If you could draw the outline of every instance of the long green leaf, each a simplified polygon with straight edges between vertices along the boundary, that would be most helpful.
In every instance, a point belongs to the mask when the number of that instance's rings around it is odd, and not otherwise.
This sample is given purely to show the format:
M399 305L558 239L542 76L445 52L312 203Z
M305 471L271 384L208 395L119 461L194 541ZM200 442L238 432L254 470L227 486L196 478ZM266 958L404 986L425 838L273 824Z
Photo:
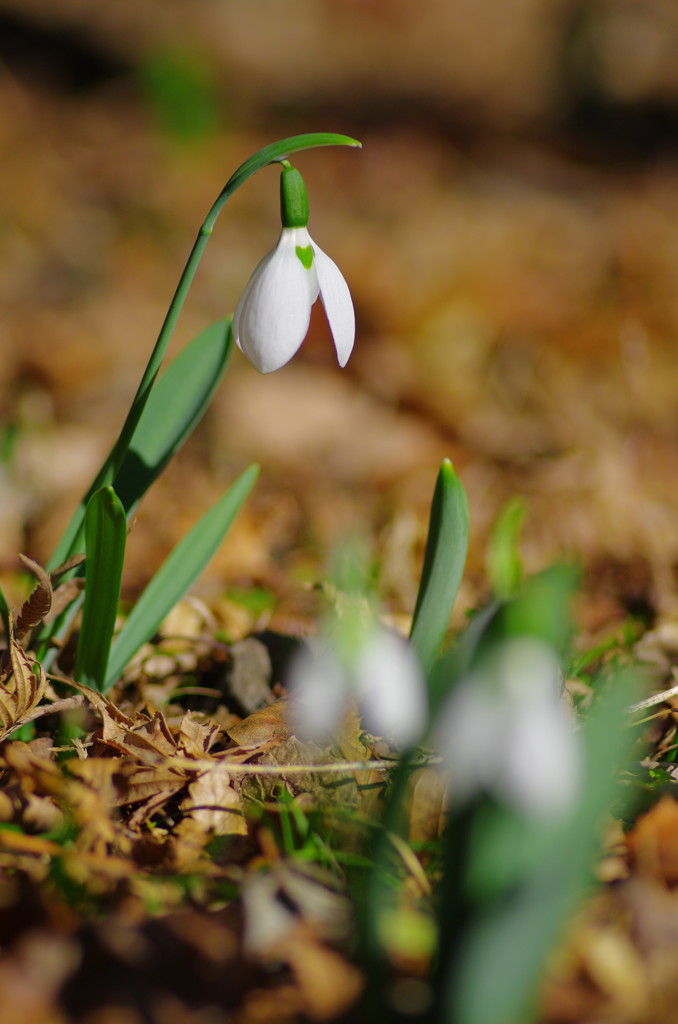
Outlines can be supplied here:
M467 497L450 461L446 459L441 465L433 496L427 541L420 585L413 617L410 639L424 670L428 675L439 653L462 577L467 555L469 532L469 514Z
M210 210L199 232L181 276L155 345L122 428L111 450L73 516L49 564L50 569L64 562L77 551L80 544L86 505L93 493L101 487L114 481L124 460L163 360L186 297L219 213L232 194L254 173L271 163L279 161L295 153L314 148L334 145L360 147L360 142L347 136L333 133L309 133L285 139L263 148L243 163L230 178Z
M117 679L141 645L151 638L166 615L193 583L218 549L258 475L258 466L250 466L234 483L220 500L210 509L173 550L140 596L113 645L104 690L108 689Z
M151 393L114 483L114 487L124 506L128 516L190 434L205 412L226 368L232 344L231 316L203 330L183 349L159 378Z
M82 623L77 647L75 675L81 682L100 691L103 687L118 607L126 541L126 520L124 508L112 487L104 487L97 491L88 502L85 518L86 561L86 579Z

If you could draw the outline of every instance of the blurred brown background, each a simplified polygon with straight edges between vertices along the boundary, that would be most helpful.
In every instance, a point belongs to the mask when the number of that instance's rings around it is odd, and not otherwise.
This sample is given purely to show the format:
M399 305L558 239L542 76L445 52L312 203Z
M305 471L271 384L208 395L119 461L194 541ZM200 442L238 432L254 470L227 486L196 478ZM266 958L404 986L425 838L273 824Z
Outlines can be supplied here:
M675 352L678 335L678 7L673 0L411 0L121 0L106 5L81 0L0 0L0 398L3 462L0 466L0 578L12 573L18 550L45 559L123 419L200 222L231 171L256 149L280 137L319 129L360 137L364 151L321 150L297 159L309 187L312 235L346 273L356 304L359 337L347 370L339 371L321 310L298 359L273 377L260 377L237 352L207 420L144 505L131 538L125 589L131 597L165 553L251 459L263 464L258 490L199 588L211 600L228 586L264 585L278 594L280 621L300 607L300 593L336 542L356 528L374 536L385 596L393 610L412 608L430 495L439 460L449 454L469 489L473 546L463 606L483 592L483 541L503 501L518 493L528 501L524 552L530 570L572 554L583 561L589 602L582 613L591 627L672 604L678 549L678 363ZM277 173L265 169L240 191L221 216L179 326L174 351L205 325L231 311L255 264L277 238Z

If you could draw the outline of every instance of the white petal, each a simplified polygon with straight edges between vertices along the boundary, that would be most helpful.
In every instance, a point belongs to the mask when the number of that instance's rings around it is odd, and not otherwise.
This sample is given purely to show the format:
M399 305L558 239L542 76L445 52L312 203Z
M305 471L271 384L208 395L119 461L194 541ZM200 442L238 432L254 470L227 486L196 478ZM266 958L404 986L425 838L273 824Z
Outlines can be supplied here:
M255 268L243 292L238 301L233 315L232 326L232 333L237 345L242 351L242 347L240 341L240 322L242 318L243 310L247 304L251 293L258 279L263 272L266 265L272 260L277 250L273 249L262 258Z
M553 649L543 641L529 636L517 636L506 641L499 652L498 673L498 682L501 692L511 699L531 701L551 697L555 700L560 691L559 664Z
M241 896L244 912L244 924L243 947L249 956L261 956L264 951L282 940L294 925L295 917L293 911L278 898L279 880L272 874L251 871L244 880L241 889Z
M311 309L318 295L318 283L314 262L309 270L304 267L296 252L297 246L305 247L309 241L306 229L283 229L277 247L261 260L236 307L233 324L233 333L238 345L253 365L264 374L284 366L298 350L308 331Z
M335 730L342 720L348 696L348 687L344 671L337 658L321 643L316 642L304 648L295 656L289 669L288 682L292 697L291 714L302 738L324 738Z
M450 776L450 796L457 802L461 802L483 790L491 788L500 770L500 759L497 754L499 742L505 728L500 707L480 675L474 674L459 682L445 703L439 715L435 733L435 745L443 757Z
M516 705L505 723L504 769L496 780L496 792L525 814L543 817L556 817L566 812L571 806L578 791L580 779L580 754L578 738L564 708L556 702Z
M417 741L426 727L427 705L425 685L421 668L410 645L400 635L380 628L368 639L364 648L359 654L353 673L357 693L367 728L376 734L391 738L401 745L407 745Z
M355 316L353 304L348 286L337 266L316 244L312 242L320 294L333 338L340 366L345 367L351 353L355 337Z

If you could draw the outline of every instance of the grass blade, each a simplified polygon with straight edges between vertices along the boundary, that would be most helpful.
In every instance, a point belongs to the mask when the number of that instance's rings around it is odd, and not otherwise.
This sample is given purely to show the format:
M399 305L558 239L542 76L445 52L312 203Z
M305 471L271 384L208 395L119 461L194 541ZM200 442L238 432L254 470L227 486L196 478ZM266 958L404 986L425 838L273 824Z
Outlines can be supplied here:
M254 482L258 472L258 466L250 466L234 483L220 500L210 509L173 550L140 596L113 645L104 690L110 688L141 645L153 636L162 620L193 583L218 549Z
M104 487L96 492L89 501L85 516L86 562L86 579L82 623L77 649L75 675L78 680L95 689L101 690L103 686L118 607L126 541L126 520L124 508L112 487Z
M467 555L469 532L469 514L467 497L450 461L446 459L441 465L433 496L427 541L420 585L413 617L410 639L426 674L430 672L439 653L462 577Z
M203 416L225 371L232 346L231 321L229 317L203 330L181 351L158 380L150 395L113 485L128 515L157 478Z

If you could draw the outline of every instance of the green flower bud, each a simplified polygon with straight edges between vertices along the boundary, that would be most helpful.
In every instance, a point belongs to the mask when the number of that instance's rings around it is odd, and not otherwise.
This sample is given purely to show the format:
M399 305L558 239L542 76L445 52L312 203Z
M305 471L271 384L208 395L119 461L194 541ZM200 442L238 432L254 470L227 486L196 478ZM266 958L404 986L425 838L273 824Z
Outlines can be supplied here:
M309 210L307 194L305 184L299 171L295 167L287 166L282 169L280 184L280 203L282 227L287 228L302 228L308 226Z

